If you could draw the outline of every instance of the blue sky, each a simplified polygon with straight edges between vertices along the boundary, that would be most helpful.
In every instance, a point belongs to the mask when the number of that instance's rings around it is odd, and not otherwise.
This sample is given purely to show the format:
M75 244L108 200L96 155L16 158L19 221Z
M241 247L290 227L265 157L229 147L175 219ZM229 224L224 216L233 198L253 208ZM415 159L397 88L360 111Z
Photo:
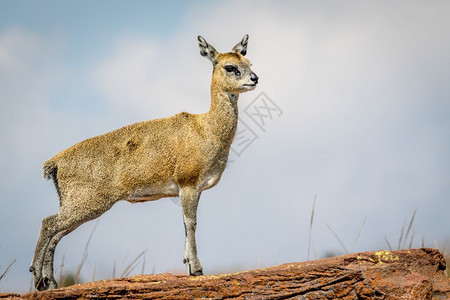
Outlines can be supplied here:
M71 44L78 46L71 48L67 55L77 59L92 57L92 46L100 47L104 45L119 32L124 32L135 35L144 35L150 34L154 37L163 38L169 36L183 23L187 12L192 5L194 1L135 1L131 2L121 1L64 1L60 2L52 1L31 2L18 0L20 1L2 1L1 6L3 14L0 24L3 28L14 26L29 30L42 32L46 34L59 33L68 38ZM106 49L100 48L97 52Z
M60 3L53 1L41 1L37 2L21 1L3 1L0 5L3 13L0 28L18 28L58 40L59 46L63 48L54 59L58 59L61 66L74 72L81 77L89 66L110 52L111 42L116 35L148 36L162 40L169 38L175 29L182 23L186 13L192 3L188 1L134 1L130 3L123 1L64 1ZM58 108L64 108L86 110L85 105L87 101L91 108L101 108L104 104L101 98L88 86L79 81L67 81L53 93L51 104ZM60 100L67 97L67 90L70 90L70 96L78 101ZM64 98L60 93L65 93Z
M350 252L387 248L385 237L396 248L402 227L417 209L413 229L413 246L443 247L449 243L448 221L450 184L450 84L450 41L448 37L450 5L447 1L379 1L375 2L331 1L250 1L246 2L166 1L0 1L0 141L0 166L3 171L0 177L0 273L14 259L18 260L0 283L0 291L28 291L31 277L27 270L32 257L42 218L58 211L58 200L52 184L42 179L41 162L75 143L137 121L169 116L182 111L200 113L208 110L211 63L199 55L197 40L199 34L220 51L229 51L246 33L250 35L247 55L260 79L258 89L240 96L240 131L252 132L253 142L241 152L235 140L232 161L216 188L203 193L199 207L198 246L205 273L240 270L308 259L309 224L313 199L317 196L310 258L320 257L328 252L345 253L327 225L337 234ZM174 200L165 199L151 203L137 204L119 203L101 217L90 245L88 258L82 272L83 280L111 278L114 263L118 273L146 248L145 273L183 272L183 227L180 209ZM74 270L81 260L87 238L95 225L95 221L82 226L61 241L56 252L55 265L60 265L63 258L65 271ZM277 105L280 111L261 128L251 113L262 98ZM356 244L355 238L365 217L366 221Z

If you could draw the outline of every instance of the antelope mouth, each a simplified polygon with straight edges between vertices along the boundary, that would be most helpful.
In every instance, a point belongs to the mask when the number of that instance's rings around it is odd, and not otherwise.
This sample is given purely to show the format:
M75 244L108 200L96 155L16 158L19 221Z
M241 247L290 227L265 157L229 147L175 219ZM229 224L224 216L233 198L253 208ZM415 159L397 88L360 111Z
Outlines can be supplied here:
M253 89L255 88L257 84L255 83L253 84L244 84L243 83L242 88L249 89Z

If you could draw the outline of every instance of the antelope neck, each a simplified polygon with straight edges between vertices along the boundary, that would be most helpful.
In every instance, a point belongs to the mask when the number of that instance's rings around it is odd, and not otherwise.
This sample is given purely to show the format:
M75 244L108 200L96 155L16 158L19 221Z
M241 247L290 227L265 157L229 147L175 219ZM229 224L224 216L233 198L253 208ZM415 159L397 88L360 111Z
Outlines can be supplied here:
M239 97L239 93L231 93L223 91L223 90L212 85L211 88L211 103L210 110L206 113L207 117L208 126L212 133L220 138L220 140L228 142L230 144L234 137L238 120L238 108L237 101Z

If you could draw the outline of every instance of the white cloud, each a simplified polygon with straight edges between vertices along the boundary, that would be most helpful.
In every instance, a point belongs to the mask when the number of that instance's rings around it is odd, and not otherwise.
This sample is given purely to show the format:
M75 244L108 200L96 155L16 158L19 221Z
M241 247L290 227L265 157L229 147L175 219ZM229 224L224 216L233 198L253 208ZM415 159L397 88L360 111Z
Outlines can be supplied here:
M30 68L30 65L37 65L43 62L39 58L46 62L46 60L55 51L54 46L55 46L54 42L47 38L18 29L7 29L1 33L0 46L0 63L3 69L22 71Z
M92 72L92 78L94 85L98 87L108 100L114 113L130 112L139 118L154 118L172 115L183 110L188 110L192 112L199 112L206 111L209 107L209 81L206 80L209 74L200 75L200 68L195 66L196 44L194 36L191 43L195 48L190 46L189 51L180 49L183 45L182 41L165 41L165 45L160 41L153 41L147 38L125 37L118 38L112 46L112 54L95 66ZM203 83L201 87L199 77L204 77ZM197 90L205 91L199 94Z
M58 82L59 69L56 62L62 46L56 37L44 37L38 34L17 29L11 29L0 32L0 80L2 87L0 91L0 96L2 108L0 111L1 137L7 147L3 148L4 154L1 159L4 167L8 169L15 169L20 174L27 175L30 167L36 157L35 152L46 151L42 149L35 149L31 152L31 148L40 143L45 135L49 124L50 115L47 109L49 95ZM15 177L8 176L5 180L9 180Z
M148 84L154 81L157 76L160 76L160 72L154 68L156 64L158 52L156 43L149 40L128 38L122 38L113 45L113 53L97 66L92 75L94 82L98 85L115 109L126 109L134 111L140 111L147 108L148 104L146 100L152 95L152 91Z

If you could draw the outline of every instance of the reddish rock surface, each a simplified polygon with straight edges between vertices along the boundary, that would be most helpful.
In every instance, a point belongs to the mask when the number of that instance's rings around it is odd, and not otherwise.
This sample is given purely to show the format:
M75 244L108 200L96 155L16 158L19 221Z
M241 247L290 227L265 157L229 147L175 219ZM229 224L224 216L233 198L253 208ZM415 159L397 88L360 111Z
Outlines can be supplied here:
M423 248L397 251L380 251L356 253L343 256L300 263L290 263L273 267L223 275L192 277L168 274L152 275L138 275L126 278L93 282L55 290L10 296L25 299L103 299L107 298L150 299L195 299L199 298L222 299L228 298L249 299L412 299L450 299L450 282L444 273L446 263L440 252L433 249Z

